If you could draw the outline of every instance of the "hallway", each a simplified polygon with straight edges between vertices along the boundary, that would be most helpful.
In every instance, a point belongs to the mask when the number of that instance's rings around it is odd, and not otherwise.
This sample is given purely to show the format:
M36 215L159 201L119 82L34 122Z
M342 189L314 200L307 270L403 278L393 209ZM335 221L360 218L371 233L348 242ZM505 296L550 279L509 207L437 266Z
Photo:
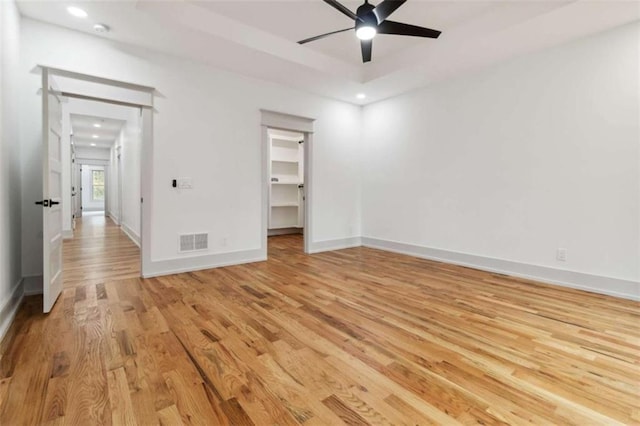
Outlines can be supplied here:
M130 278L136 278L140 276L140 250L124 232L110 219L101 214L85 213L82 218L78 219L73 239L63 241L63 258L64 284L65 288L100 283L106 280L114 280Z

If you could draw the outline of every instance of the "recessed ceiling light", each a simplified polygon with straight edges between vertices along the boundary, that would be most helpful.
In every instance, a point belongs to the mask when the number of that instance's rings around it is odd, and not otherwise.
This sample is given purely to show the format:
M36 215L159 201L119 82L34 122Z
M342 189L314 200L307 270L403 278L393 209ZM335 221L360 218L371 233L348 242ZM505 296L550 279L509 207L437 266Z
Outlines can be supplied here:
M358 93L356 96L357 99L361 99L361 100L366 98L366 94L362 93Z
M94 123L93 126L97 128L100 128L101 126L101 124L99 123Z
M101 33L105 33L110 31L110 27L106 25L101 23L98 23L93 26L94 31Z
M92 134L92 138L96 139L100 136L94 134L93 136Z
M67 8L68 13L76 17L81 18L85 18L88 16L87 12L80 8L72 6L68 7Z
M89 144L92 146L96 146L96 144L94 143Z

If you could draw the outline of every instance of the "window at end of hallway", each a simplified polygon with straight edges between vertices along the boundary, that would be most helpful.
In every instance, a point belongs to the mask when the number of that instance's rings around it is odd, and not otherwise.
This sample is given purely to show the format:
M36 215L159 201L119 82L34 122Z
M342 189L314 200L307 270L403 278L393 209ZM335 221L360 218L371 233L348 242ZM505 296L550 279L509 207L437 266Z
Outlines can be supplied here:
M104 183L104 170L92 170L92 201L104 201L104 195L105 190Z

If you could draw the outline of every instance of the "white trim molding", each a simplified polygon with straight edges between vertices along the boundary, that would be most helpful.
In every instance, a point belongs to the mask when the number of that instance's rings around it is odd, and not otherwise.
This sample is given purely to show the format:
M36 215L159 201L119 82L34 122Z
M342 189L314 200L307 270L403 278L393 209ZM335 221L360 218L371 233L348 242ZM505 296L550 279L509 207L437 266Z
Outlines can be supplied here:
M367 247L453 264L464 266L486 271L499 273L566 287L633 300L640 300L640 282L573 271L559 269L507 260L445 250L368 237L362 237L362 245Z
M24 296L24 281L20 279L13 289L10 296L0 308L0 342L2 342L13 322L20 306L21 306Z
M310 254L344 249L358 247L362 245L361 241L361 237L347 237L349 238L336 239L319 241L311 243L311 247L309 251Z
M315 119L286 113L261 109L261 125L272 128L285 130L296 131L303 133L313 133L313 124Z
M143 273L143 278L149 278L159 276L190 272L227 266L232 266L241 264L258 262L267 260L265 252L261 249L249 250L189 257L163 260L158 261L156 260L150 262L148 270Z
M120 224L119 217L114 214L115 213L109 212L108 212L107 216L115 223L113 224L120 226Z
M140 236L131 229L130 227L123 223L121 223L120 226L122 231L139 247L140 247Z

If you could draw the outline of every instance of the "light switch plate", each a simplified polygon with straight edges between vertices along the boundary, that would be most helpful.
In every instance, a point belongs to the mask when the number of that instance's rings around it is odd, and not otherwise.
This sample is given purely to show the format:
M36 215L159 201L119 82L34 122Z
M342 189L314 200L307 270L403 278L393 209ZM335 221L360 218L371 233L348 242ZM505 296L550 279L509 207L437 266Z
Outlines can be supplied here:
M189 178L178 178L177 181L177 188L182 189L192 189L193 187L193 179L188 177Z

